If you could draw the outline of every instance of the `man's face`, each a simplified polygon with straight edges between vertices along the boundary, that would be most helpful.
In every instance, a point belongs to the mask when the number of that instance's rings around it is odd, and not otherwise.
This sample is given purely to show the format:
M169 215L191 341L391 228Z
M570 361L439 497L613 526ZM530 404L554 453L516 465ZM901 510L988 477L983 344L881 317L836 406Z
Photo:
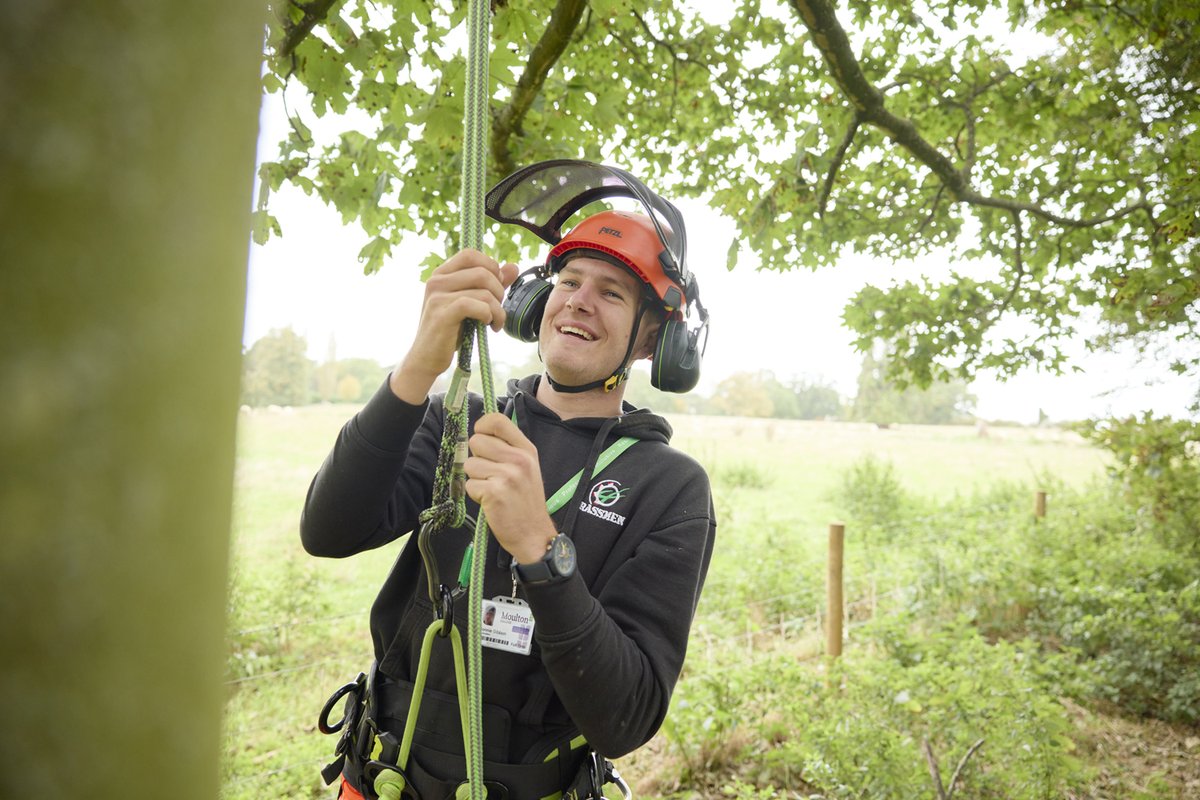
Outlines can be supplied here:
M571 259L560 271L554 288L549 295L539 334L541 356L551 377L560 384L581 385L606 378L620 367L628 346L635 316L641 308L643 285L633 274L604 260L583 254ZM632 353L631 360L649 355L658 325L650 323L648 317L638 329L639 344Z

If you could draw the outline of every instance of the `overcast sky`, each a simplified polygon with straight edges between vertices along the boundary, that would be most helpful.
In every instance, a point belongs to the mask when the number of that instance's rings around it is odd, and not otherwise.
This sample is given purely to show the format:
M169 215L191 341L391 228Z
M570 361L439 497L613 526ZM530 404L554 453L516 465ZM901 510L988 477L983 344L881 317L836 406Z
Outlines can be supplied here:
M918 264L895 264L858 260L814 272L804 270L782 273L756 271L753 257L745 253L733 271L725 270L726 253L734 236L734 225L695 200L678 202L687 224L689 266L696 273L712 322L699 391L707 392L721 379L737 371L772 370L779 379L806 378L834 385L846 397L854 395L861 359L840 319L845 303L865 284L887 286L891 281L943 275L949 266L944 259L930 259ZM264 246L251 245L244 343L248 346L271 330L288 327L307 338L310 357L323 362L333 341L337 358L367 357L389 366L403 356L415 328L422 290L419 265L431 247L415 237L375 275L364 276L356 255L368 238L355 226L343 226L337 213L297 190L285 188L272 196L271 209L283 226L283 235ZM972 386L980 418L1035 422L1040 408L1054 420L1146 411L1183 416L1196 388L1194 382L1168 375L1157 361L1139 364L1133 353L1087 355L1082 340L1076 346L1084 373L1057 378L1030 370L1003 384L985 373ZM489 334L492 359L512 364L525 363L532 347L500 334ZM279 104L270 103L264 108L261 151L272 157L283 125Z

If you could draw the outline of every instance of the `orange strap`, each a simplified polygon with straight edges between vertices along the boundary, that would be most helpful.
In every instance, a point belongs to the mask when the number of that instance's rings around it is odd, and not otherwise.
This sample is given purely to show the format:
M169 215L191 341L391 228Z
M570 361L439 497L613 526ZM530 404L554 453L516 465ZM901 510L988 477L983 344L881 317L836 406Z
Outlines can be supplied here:
M362 794L355 789L343 776L340 789L338 796L339 800L365 800Z

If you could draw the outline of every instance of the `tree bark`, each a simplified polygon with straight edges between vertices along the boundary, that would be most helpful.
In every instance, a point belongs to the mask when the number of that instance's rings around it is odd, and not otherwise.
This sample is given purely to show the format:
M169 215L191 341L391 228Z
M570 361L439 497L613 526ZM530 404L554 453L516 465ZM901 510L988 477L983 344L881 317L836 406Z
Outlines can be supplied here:
M0 300L0 452L0 586L1 701L6 712L0 742L5 761L0 796L108 799L154 797L210 800L217 796L223 687L225 586L240 353L265 8L259 3L230 0L209 4L140 1L82 4L59 0L0 0L0 21L7 35L0 57L0 258L5 274Z
M541 91L547 76L570 42L571 36L578 25L587 6L586 0L558 0L543 35L533 49L509 101L494 117L491 132L492 160L498 173L505 176L515 170L509 145L512 136L519 132L521 123Z
M275 47L275 56L282 58L290 56L296 48L312 31L315 27L326 19L330 11L345 0L313 0L307 3L300 3L293 0L287 0L279 12L279 21L282 31L282 38ZM303 14L298 21L291 21L289 13L291 8L299 9Z

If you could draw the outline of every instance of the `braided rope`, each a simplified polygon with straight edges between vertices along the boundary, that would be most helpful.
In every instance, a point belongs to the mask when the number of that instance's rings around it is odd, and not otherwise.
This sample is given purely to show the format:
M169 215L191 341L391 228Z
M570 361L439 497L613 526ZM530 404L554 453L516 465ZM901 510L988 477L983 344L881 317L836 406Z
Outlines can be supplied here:
M468 405L465 401L470 374L474 341L478 339L484 413L496 412L496 400L485 326L467 319L460 328L457 364L445 402L445 424L436 462L431 507L420 515L422 526L417 542L425 560L430 598L436 609L441 607L440 587L428 535L448 527L460 527L466 521L464 463L467 456ZM460 213L461 248L482 251L485 220L484 209L488 123L488 45L490 30L490 9L487 0L469 0L467 19L468 44L464 93L464 146L462 156ZM482 507L477 517L473 539L468 548L469 569L467 659L466 682L464 687L460 656L455 661L462 722L469 794L459 790L458 797L473 800L487 800L483 781L481 612L485 557L472 554L485 554L488 530ZM423 655L432 643L429 635L421 647ZM457 628L451 629L457 655ZM414 692L414 705L419 703L419 696Z
M436 608L440 608L440 587L427 537L434 531L460 526L466 521L464 463L467 456L468 405L465 401L470 374L474 341L478 339L484 413L496 412L496 400L485 326L468 319L461 327L456 367L446 399L445 424L436 463L431 506L420 517L422 527L418 542L427 567L430 598ZM464 146L462 156L460 213L461 249L482 250L485 221L484 209L488 123L488 46L490 30L490 10L487 0L469 0L467 19L468 44L464 93ZM485 557L472 555L486 553L488 530L485 515L480 508L469 552L467 663L465 688L460 665L456 664L470 800L487 800L483 781L481 612Z
M490 26L490 9L487 0L470 0L467 18L468 45L464 100L464 148L462 173L461 226L464 247L483 250L484 208L489 111L488 49ZM472 544L473 554L468 598L467 683L466 758L471 800L486 800L483 771L482 713L482 653L481 618L486 546L488 531L484 511L480 508ZM471 332L477 335L485 414L497 411L485 325L469 322L464 325L463 346L460 352L460 370L464 358L469 369ZM465 446L465 411L464 407L463 433Z

